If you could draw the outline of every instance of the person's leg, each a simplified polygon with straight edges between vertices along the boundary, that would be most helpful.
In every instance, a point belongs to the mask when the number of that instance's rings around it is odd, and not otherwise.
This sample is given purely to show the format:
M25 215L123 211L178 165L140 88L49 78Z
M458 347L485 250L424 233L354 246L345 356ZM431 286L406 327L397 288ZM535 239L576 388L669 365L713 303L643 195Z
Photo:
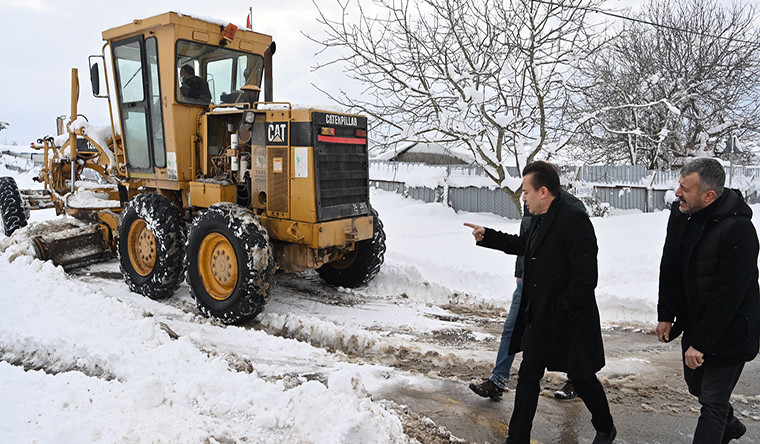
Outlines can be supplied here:
M531 431L540 392L540 382L545 370L545 364L541 355L540 346L526 341L523 357L518 373L518 379L515 396L514 408L510 420L506 444L529 444ZM529 327L524 334L529 335Z
M494 368L489 379L499 388L504 389L510 376L511 367L514 361L515 355L508 352L511 339L519 309L523 286L522 278L518 283L512 297L512 302L506 319L504 324L499 347Z
M695 373L697 378L701 372L701 383L699 387L693 387L695 382L693 377L691 385L689 383L690 392L697 395L701 406L701 413L695 430L693 443L698 444L714 443L721 442L727 425L733 421L733 410L729 402L731 394L743 370L744 362L717 367L708 367L692 373L692 377Z
M722 443L727 443L732 440L741 438L746 432L746 426L737 418L735 416L733 412L733 408L729 404L730 410L727 416L727 422L721 442Z
M578 395L582 400L592 416L591 421L596 431L608 434L612 430L613 424L613 419L611 415L609 405L603 387L595 375L582 378L576 375L570 375Z

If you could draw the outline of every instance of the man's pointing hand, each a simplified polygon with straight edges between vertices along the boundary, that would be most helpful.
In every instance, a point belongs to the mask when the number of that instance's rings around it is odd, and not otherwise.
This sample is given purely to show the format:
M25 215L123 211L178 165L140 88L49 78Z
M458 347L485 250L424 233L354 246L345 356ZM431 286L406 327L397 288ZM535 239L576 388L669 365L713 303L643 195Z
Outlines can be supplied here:
M473 229L472 233L476 241L481 241L484 239L485 229L484 227L474 224L468 223L464 223L464 225Z

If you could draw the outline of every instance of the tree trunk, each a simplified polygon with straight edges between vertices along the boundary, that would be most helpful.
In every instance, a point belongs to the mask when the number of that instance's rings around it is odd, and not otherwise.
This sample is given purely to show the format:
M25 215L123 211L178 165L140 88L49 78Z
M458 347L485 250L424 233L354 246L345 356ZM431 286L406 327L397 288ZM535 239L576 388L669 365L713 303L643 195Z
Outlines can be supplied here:
M523 216L522 193L522 186L516 191L512 191L505 187L500 189L505 192L510 198L515 205L517 209L520 216Z

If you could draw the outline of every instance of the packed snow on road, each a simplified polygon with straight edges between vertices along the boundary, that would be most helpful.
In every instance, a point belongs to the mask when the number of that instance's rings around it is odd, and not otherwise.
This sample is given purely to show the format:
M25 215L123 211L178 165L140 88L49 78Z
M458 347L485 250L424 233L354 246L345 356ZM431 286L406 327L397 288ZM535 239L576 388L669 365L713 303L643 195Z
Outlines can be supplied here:
M440 204L427 204L375 189L370 199L386 227L387 251L381 272L368 286L355 290L326 286L313 271L292 275L278 274L270 303L256 320L237 327L201 316L185 283L170 299L155 301L128 291L115 259L68 274L61 268L34 258L28 239L31 231L56 218L53 210L33 211L30 226L0 241L0 301L4 309L0 330L0 406L5 415L0 428L3 442L71 443L102 442L230 443L234 442L355 443L456 442L467 428L432 419L394 395L404 386L433 392L444 384L465 388L468 380L487 376L497 347L501 326L515 286L514 257L476 247L465 221L513 233L519 229L519 222L488 214L458 213ZM596 293L605 330L637 333L637 341L658 345L651 332L656 321L658 267L668 213L633 213L593 219L599 245L599 284ZM659 364L644 353L631 355L624 346L608 346L608 364L601 374L608 392L639 391L647 380L635 379ZM0 176L15 176L20 188L38 188L24 160L3 160ZM743 393L746 417L758 416L758 392ZM653 399L636 398L632 411L664 408ZM671 392L683 402L689 398L679 383L675 361ZM683 414L696 418L691 406L675 406ZM625 406L625 397L612 397L613 405ZM506 437L494 431L494 442ZM477 402L465 392L462 399ZM510 412L510 401L500 403Z

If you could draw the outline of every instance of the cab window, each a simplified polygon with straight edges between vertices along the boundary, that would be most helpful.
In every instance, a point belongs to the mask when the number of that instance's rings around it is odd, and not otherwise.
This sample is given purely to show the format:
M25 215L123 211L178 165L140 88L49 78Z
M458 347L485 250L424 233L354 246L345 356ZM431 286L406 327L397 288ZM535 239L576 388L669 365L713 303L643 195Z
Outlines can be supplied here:
M182 103L204 105L211 104L236 103L242 93L242 86L247 84L260 88L263 71L263 56L245 53L230 49L183 40L178 40L176 47L176 62L177 78L175 94L178 102Z

